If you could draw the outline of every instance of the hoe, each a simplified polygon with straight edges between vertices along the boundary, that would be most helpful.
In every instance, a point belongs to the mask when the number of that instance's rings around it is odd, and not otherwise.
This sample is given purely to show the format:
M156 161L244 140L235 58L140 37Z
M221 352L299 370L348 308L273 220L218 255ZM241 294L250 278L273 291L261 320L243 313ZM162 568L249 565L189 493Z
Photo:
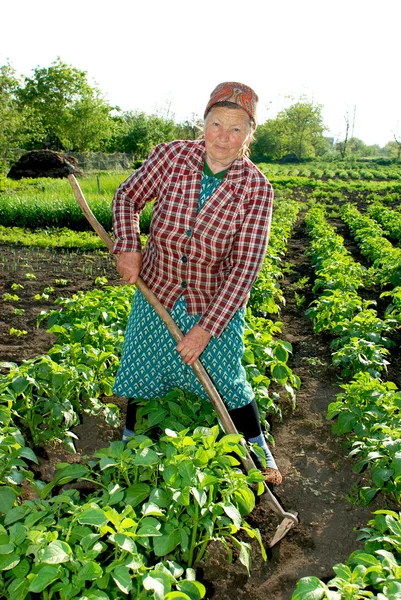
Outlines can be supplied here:
M237 434L238 432L219 394L199 359L197 359L192 366L195 373L209 397L219 417L225 432ZM268 546L273 547L287 534L289 530L298 524L298 513L285 511L265 482L261 501L274 513L278 516L281 520ZM67 176L77 201L88 221L111 252L113 243L105 230L93 214L85 199L76 177L72 173ZM183 334L169 314L140 277L135 284L160 317L177 343L183 338ZM242 444L245 450L245 456L241 460L246 472L256 467L246 447L244 438Z

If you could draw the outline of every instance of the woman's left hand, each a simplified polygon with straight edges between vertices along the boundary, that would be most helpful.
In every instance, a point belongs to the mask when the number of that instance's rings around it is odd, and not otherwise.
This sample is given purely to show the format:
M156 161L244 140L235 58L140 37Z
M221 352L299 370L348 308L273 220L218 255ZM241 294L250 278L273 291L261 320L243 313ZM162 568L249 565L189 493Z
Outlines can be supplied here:
M180 354L183 361L189 365L192 365L200 356L206 347L211 337L211 334L197 325L194 325L190 330L183 338L176 347L176 349Z

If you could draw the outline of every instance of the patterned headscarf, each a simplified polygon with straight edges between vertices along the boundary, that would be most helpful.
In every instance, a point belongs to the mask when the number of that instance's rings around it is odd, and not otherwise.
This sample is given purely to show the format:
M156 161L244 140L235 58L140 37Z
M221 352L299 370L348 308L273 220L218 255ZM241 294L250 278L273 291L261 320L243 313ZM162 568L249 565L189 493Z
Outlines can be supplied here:
M211 109L216 103L226 101L233 102L246 111L256 125L257 123L257 104L259 99L256 93L249 87L244 84L236 82L225 82L218 85L212 92L204 114L204 119Z

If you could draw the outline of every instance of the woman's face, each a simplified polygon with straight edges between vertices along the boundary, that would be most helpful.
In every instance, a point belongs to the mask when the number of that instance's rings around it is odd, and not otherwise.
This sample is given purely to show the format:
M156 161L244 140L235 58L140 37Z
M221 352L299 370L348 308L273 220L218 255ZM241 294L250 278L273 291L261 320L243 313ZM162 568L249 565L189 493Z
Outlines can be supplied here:
M222 166L222 170L230 165L237 157L242 147L247 148L251 138L251 133L250 120L248 114L241 108L236 109L225 107L215 107L211 109L206 118L204 126L205 145L208 162L217 163Z

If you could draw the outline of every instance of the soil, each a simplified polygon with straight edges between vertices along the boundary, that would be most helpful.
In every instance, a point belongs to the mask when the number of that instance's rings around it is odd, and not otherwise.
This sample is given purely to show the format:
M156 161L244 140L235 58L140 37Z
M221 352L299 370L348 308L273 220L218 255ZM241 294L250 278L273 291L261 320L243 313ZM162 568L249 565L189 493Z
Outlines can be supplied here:
M79 174L78 163L74 157L66 155L50 150L34 150L23 154L15 164L11 168L7 176L12 179L17 180L24 178L37 178L42 177L59 178L63 178L70 174Z
M298 580L305 576L315 576L326 581L333 577L332 565L346 561L351 552L361 547L355 529L365 526L373 510L389 507L383 497L379 497L368 507L359 506L355 501L356 491L363 484L364 474L354 474L342 441L331 433L331 424L325 417L328 405L341 390L339 374L332 366L328 338L314 334L310 320L303 313L312 298L313 272L305 255L307 240L303 219L301 215L294 230L285 260L288 265L286 279L281 283L287 300L278 319L284 324L281 338L290 342L294 348L290 366L301 379L302 387L297 395L295 408L283 401L283 421L273 418L273 433L276 444L274 452L284 479L282 486L275 488L275 494L285 509L299 513L300 523L288 532L285 538L269 550L269 541L281 520L261 500L252 514L249 522L260 529L269 559L264 562L255 543L252 573L249 578L245 569L236 559L229 565L225 549L216 543L211 546L208 559L199 565L199 575L207 587L207 598L215 600L290 600ZM0 360L17 362L45 353L55 342L54 336L35 326L39 312L53 307L52 300L60 296L68 296L79 290L87 290L93 287L97 276L106 276L110 284L119 284L113 259L105 252L82 253L36 250L2 246L0 252L2 293L17 293L20 299L15 305L26 310L23 315L15 315L10 302L2 303L0 311ZM57 462L64 461L75 462L115 439L121 439L121 429L112 429L100 419L85 417L83 423L74 430L79 437L76 455L68 454L58 447L45 448L40 459L42 480L50 480ZM56 288L47 302L35 300L34 296L50 286ZM10 327L29 332L21 338L9 335ZM107 399L119 404L124 414L125 406L123 399ZM25 289L15 291L11 289L13 283L23 284ZM55 284L59 279L67 280L67 285ZM33 273L36 279L26 279L26 273ZM304 285L297 283L302 278L310 278ZM299 296L306 296L302 305Z

